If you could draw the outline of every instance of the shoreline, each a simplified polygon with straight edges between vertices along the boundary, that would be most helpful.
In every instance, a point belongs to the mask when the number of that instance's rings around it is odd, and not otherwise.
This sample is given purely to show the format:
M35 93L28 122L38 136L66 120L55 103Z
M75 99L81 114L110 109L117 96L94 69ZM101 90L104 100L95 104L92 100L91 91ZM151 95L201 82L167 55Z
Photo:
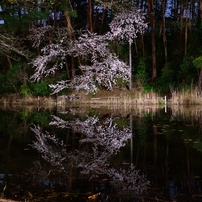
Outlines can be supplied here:
M202 105L202 92L191 90L193 91L172 92L169 96L165 95L161 95L155 92L152 92L130 91L123 89L116 89L112 91L103 90L94 95L85 93L84 91L74 92L70 94L61 96L51 95L53 96L21 96L17 94L12 94L2 95L0 98L0 102L1 106L32 106L46 108L53 108L59 106L86 106L90 105L111 106L109 105L115 106L119 106L128 107L138 105L152 105L161 106L168 105L166 106L181 105L191 106L194 105Z
M138 97L134 97L134 95L121 95L99 96L92 96L94 97L86 96L82 96L84 95L78 96L78 95L71 99L67 96L46 96L40 97L42 96L34 97L31 96L27 97L23 97L19 95L14 94L8 95L7 95L0 97L0 102L1 106L23 106L25 105L30 106L28 105L46 107L48 108L60 105L67 105L65 106L74 105L78 106L84 105L95 104L107 106L110 105L140 105L138 104L145 105L161 105L169 103L168 99L164 97L154 96L149 97L148 95Z

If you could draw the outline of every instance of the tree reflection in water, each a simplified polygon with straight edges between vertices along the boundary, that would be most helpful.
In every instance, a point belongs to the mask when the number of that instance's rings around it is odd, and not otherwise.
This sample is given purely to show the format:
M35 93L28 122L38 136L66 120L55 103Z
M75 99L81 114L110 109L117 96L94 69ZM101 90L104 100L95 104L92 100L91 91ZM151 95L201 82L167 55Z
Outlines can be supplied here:
M116 163L112 163L110 159L114 159L122 147L124 147L131 138L132 132L130 126L118 126L116 120L118 118L112 118L100 119L96 116L89 116L84 120L77 118L70 121L66 121L57 116L52 116L53 118L49 125L62 129L69 128L76 133L83 134L83 138L79 140L80 145L79 148L68 152L63 141L48 132L43 132L39 126L34 125L31 129L35 134L37 140L33 142L32 147L38 150L41 154L43 159L49 162L52 166L56 166L66 173L72 172L72 169L77 169L77 174L75 178L80 178L95 181L95 179L101 179L101 181L107 181L111 189L116 190L116 194L122 197L127 196L134 197L146 193L146 186L150 184L144 175L140 174L140 172L133 167L122 167Z

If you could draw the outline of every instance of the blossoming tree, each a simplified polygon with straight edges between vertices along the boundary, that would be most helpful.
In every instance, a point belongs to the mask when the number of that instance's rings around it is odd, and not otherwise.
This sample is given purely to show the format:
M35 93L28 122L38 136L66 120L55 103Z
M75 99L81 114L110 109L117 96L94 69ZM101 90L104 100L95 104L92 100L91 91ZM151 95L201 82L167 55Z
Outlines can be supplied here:
M63 68L67 56L72 55L75 57L81 57L81 63L78 68L82 70L83 74L77 75L71 80L63 80L59 81L55 84L51 84L50 86L53 90L53 94L57 93L66 88L72 88L76 90L84 89L88 92L94 93L99 90L98 86L102 86L109 90L112 90L116 84L116 83L119 78L126 82L130 81L129 80L129 69L127 65L123 62L119 60L117 56L109 51L107 47L108 43L107 43L105 35L99 35L88 32L83 33L75 40L68 40L64 32L60 34L63 34L56 43L52 43L41 49L42 55L38 57L31 63L35 69L34 74L30 77L35 81L39 81L42 76L47 76L51 74L55 74L59 69Z
M122 7L119 13L115 15L115 16L112 21L109 25L111 30L111 36L109 33L109 39L113 39L115 38L121 40L127 40L129 44L129 58L130 76L130 83L129 88L131 91L132 87L132 58L131 47L134 38L137 38L138 34L139 33L143 33L147 27L147 23L145 21L145 16L140 9L135 8L131 3L131 7L129 9L128 7L126 8Z

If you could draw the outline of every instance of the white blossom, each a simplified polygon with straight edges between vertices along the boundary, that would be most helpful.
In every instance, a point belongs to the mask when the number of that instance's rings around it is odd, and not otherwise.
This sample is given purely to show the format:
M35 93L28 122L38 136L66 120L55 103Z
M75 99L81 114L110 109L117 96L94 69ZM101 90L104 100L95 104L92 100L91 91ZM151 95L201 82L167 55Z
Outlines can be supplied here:
M53 27L48 25L47 26L37 27L39 28L35 27L31 27L29 30L29 34L30 33L27 38L32 42L32 47L36 48L40 47L41 43L48 39L48 37L46 37L50 34L49 33L53 31Z
M116 83L118 79L122 79L123 82L128 82L130 73L129 68L125 63L121 61L114 55L110 53L107 56L103 61L99 62L98 61L94 62L91 66L80 66L81 69L85 71L84 75L76 76L73 80L69 81L59 81L58 83L49 85L52 90L53 90L53 94L57 93L66 88L73 88L77 91L83 89L90 93L95 93L99 90L97 85L105 87L106 89L111 90L116 86Z
M120 12L117 14L115 16L112 21L109 25L110 26L111 34L108 33L106 36L111 40L111 39L115 38L123 40L125 39L130 43L132 43L134 38L137 38L137 34L139 33L143 33L147 27L148 26L146 22L145 21L145 16L140 9L134 8L133 6L129 9L122 8Z
M32 80L38 81L40 80L42 75L43 75L47 76L51 74L55 74L58 70L63 68L64 61L67 54L67 51L64 49L58 44L51 44L46 46L41 50L41 51L43 55L41 56L40 56L31 63L35 68L35 72L31 77Z
M106 41L105 36L103 35L97 35L96 33L92 33L88 31L86 31L78 37L78 40L73 41L72 40L73 44L71 44L71 54L72 52L74 56L82 56L86 58L90 58L91 63L92 62L95 62L101 60L107 56L110 52L108 48L107 49L108 44ZM73 47L75 48L72 48Z
M59 70L64 67L65 60L67 56L82 57L81 64L78 68L82 69L84 73L83 75L77 75L70 81L65 80L59 81L55 84L50 84L50 88L53 90L53 94L57 93L66 88L71 88L77 90L77 91L83 89L91 93L95 93L99 90L98 86L102 86L111 91L115 86L118 78L123 79L123 82L129 82L129 69L127 65L123 62L118 59L114 54L109 51L108 46L105 35L98 35L94 33L86 32L79 36L77 40L70 40L64 35L63 37L61 36L57 43L53 43L48 45L41 49L41 55L31 62L31 64L35 69L35 73L30 77L35 81L39 81L43 76L47 76L51 74L55 74Z

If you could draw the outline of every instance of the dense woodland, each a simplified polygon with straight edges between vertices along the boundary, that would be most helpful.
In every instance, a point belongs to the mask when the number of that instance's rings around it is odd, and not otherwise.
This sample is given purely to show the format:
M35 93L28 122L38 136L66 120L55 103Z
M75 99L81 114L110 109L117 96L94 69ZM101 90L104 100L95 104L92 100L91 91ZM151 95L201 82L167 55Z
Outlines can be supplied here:
M200 89L202 85L202 28L201 24L202 20L202 0L149 0L145 1L138 0L134 1L106 0L40 0L2 0L0 4L0 45L0 94L17 93L25 96L48 95L52 92L49 85L59 80L72 81L78 75L84 75L86 71L91 68L93 55L91 51L97 50L96 60L104 55L109 55L107 51L113 52L117 56L111 55L111 64L119 58L120 65L129 65L130 61L130 46L131 44L132 76L133 88L148 91L152 90L160 92L167 93L174 89L189 89L196 86ZM115 39L102 44L102 36L109 32L111 23L121 10L131 10L131 3L134 8L141 9L142 15L147 26L142 32L141 29L129 44L127 40ZM37 65L40 66L40 61L36 61L37 58L44 58L44 55L52 57L42 64L51 68L45 72L42 71L38 77L34 77L36 71ZM81 41L87 38L91 39L81 48L80 52L73 50L74 45L74 41ZM120 88L129 86L124 80L117 77L116 82ZM67 88L60 88L62 94L68 93L71 86L64 83L59 83ZM98 84L102 84L106 81L102 80L97 80ZM55 50L61 50L59 53L51 55ZM57 94L60 90L52 88ZM98 52L102 49L105 53ZM106 87L104 84L102 88Z

